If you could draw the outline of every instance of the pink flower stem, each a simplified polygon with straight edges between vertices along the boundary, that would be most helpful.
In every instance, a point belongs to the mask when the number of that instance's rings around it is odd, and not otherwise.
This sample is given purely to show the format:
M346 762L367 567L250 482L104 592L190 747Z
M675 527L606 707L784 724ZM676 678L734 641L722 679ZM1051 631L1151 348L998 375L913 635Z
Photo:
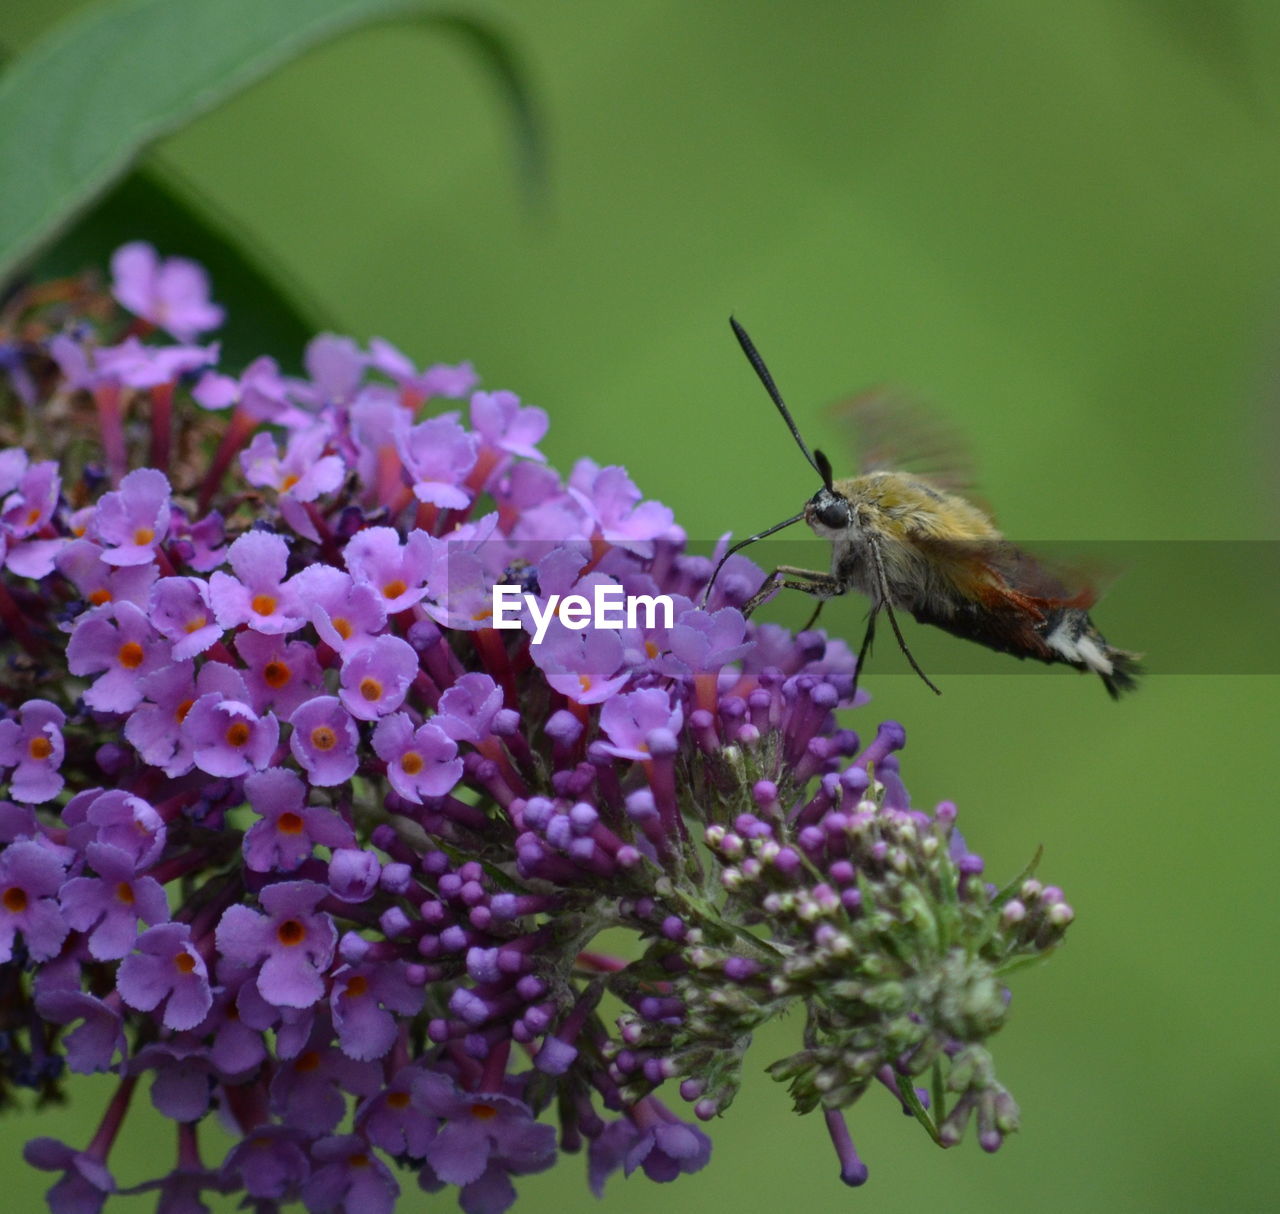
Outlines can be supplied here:
M179 1148L178 1155L178 1168L196 1173L204 1168L200 1156L197 1133L197 1123L180 1123L178 1127Z
M620 972L626 968L629 963L621 958L604 954L586 951L578 952L576 960L576 966L589 972L610 974Z
M38 649L46 648L45 643L37 638L29 626L26 616L7 588L0 582L0 620L9 627L12 633L29 653L33 653Z
M199 496L199 508L202 513L207 511L210 502L217 491L232 461L255 429L256 420L240 407L236 406L201 488Z
M170 467L172 439L172 413L174 384L171 382L154 386L151 390L152 410L151 421L152 427L150 457L152 466L166 472Z
M486 1060L484 1071L481 1081L481 1090L498 1093L502 1091L510 1049L511 1043L508 1039L491 1050Z
M108 471L113 483L118 484L125 474L127 467L127 458L124 428L124 412L121 385L103 382L94 389L94 396L98 409L99 422Z
M517 705L518 699L510 663L503 640L498 631L492 628L482 628L472 632L473 642L483 664L489 673L504 689L505 702L510 706Z
M104 1163L122 1126L134 1091L138 1082L137 1077L130 1077L121 1081L104 1114L103 1119L93 1139L83 1153L100 1162Z

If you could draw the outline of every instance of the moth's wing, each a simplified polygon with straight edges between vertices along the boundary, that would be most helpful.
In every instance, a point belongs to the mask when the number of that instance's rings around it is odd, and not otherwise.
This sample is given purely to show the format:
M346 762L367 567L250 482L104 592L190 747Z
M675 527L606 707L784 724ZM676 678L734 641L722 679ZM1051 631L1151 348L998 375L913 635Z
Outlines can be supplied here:
M928 539L918 542L940 574L948 579L963 597L986 608L1043 617L1051 609L1067 607L1091 608L1097 600L1102 585L1117 573L1075 552L1061 559L1036 554L1007 540L959 541Z
M914 618L995 650L1051 663L1060 659L1044 637L1045 626L1066 609L1088 609L1098 596L1093 580L1075 568L1043 559L1005 540L958 542L925 539L917 544L929 559L934 578L949 584L949 592L922 596L912 607Z
M832 404L828 411L862 475L877 470L914 473L943 490L970 495L975 482L973 456L960 431L928 406L890 387L879 387Z

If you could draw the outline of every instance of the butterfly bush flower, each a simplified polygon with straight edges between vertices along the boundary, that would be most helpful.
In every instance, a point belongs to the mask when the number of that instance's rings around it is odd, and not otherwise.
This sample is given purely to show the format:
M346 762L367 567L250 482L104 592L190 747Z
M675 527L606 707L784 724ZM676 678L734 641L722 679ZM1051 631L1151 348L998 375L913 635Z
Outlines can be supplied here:
M392 789L402 797L416 804L422 804L424 797L442 796L450 791L462 777L464 764L457 756L457 744L437 723L429 722L415 729L412 718L403 713L396 713L381 720L373 732L371 742L373 750L387 764L387 778Z
M0 855L0 962L8 962L14 955L16 938L20 934L27 955L36 960L48 960L57 955L70 930L56 901L65 876L65 862L51 849L34 840L19 840L8 845Z
M149 598L149 617L156 628L171 644L170 656L176 660L191 658L205 651L221 639L222 631L217 625L209 599L208 585L201 579L194 577L160 578L152 587Z
M127 601L145 610L148 606L150 589L160 576L155 564L116 566L102 560L103 550L97 543L77 537L60 549L54 561L58 571L90 606L102 606L112 602ZM161 621L157 619L157 628L162 628Z
M183 373L196 370L217 361L217 346L202 347L194 346L158 347L144 344L131 335L119 346L98 348L94 353L99 379L131 388L155 388L170 383Z
M246 703L216 692L201 697L190 707L180 725L191 741L193 762L201 770L213 776L237 776L265 768L274 754L279 732L278 721L271 712L261 717Z
M369 586L381 597L383 608L391 615L415 606L429 594L428 577L434 565L439 543L421 529L414 528L403 541L394 528L379 526L360 529L348 542L344 555L347 568L357 584Z
M305 641L288 641L279 634L262 634L247 629L238 634L235 641L236 652L245 665L242 672L254 711L261 713L271 707L279 717L287 719L300 704L323 691L322 672L313 645Z
M319 542L319 533L305 505L338 488L344 474L343 460L335 455L322 455L330 438L327 426L315 425L294 432L282 459L272 437L263 430L257 433L249 447L240 457L246 480L254 486L269 487L277 491L277 503L283 517L293 530L311 540Z
M296 774L286 769L278 768L247 776L244 786L249 804L262 818L245 833L243 844L244 857L249 868L258 872L290 872L310 857L317 843L335 850L354 847L355 838L344 820L327 807L309 807L305 805L306 785Z
M152 1011L164 1005L161 1019L166 1028L177 1031L193 1029L203 1022L213 1004L207 965L191 944L189 925L172 922L163 922L131 940L131 950L118 970L117 987L124 1002L141 1011Z
M95 608L78 619L66 648L67 667L72 674L83 675L103 672L83 693L84 702L91 708L105 712L128 712L142 700L141 680L165 665L170 647L157 634L154 625L142 609L127 601Z
M156 544L163 540L168 528L170 513L170 485L164 473L156 469L144 468L130 473L123 479L119 490L104 494L93 513L93 538L101 544L100 559L108 564L122 566L145 565L153 563Z
M244 624L261 633L280 634L296 631L306 622L306 615L295 586L285 584L289 553L287 541L281 536L261 531L249 531L238 538L229 547L226 558L235 576L217 570L209 577L210 596L218 623L224 630Z
M475 442L453 417L438 417L418 424L399 437L398 448L403 462L413 481L414 494L421 501L442 507L463 508L469 504L469 495L462 486L476 462Z
M340 677L340 699L352 716L365 721L375 721L400 707L419 669L419 657L409 643L395 636L382 635L343 662Z
M358 750L360 737L355 721L339 699L333 696L317 696L303 703L290 719L291 728L290 747L297 762L305 771L308 781L315 786L345 785L355 773L359 764Z
M66 718L62 710L46 700L30 699L20 708L16 720L0 720L0 771L10 768L10 794L15 800L30 803L46 802L57 796L66 782L58 770L64 758L65 746L61 730Z
M712 1122L731 1107L755 1029L786 1015L803 1030L770 1069L800 1111L821 1111L838 1174L852 1186L869 1177L845 1114L877 1088L950 1147L970 1129L989 1152L1018 1126L1018 1107L998 1079L988 1042L1009 1016L1008 973L1058 946L1073 914L1061 891L1027 872L998 887L958 831L954 805L913 806L900 765L906 729L868 723L844 642L743 617L763 572L741 553L728 560L704 608L711 559L690 553L671 508L644 497L624 468L581 459L566 480L538 450L551 418L507 389L482 389L470 364L418 367L389 343L322 335L304 353L298 378L264 356L243 369L216 365L217 348L185 346L223 319L201 268L133 243L112 259L113 295L76 316L58 293L18 295L4 313L21 321L25 354L0 368L0 412L51 409L30 449L0 448L0 996L0 1103L57 1096L63 1070L114 1075L116 1087L87 1146L34 1139L26 1161L53 1174L52 1209L99 1210L113 1193L159 1190L161 1209L199 1209L210 1192L262 1209L395 1211L447 1187L468 1214L501 1214L516 1201L520 1179L579 1156L585 1183L599 1195L615 1176L670 1182L709 1164ZM139 1082L173 1128L171 1153L152 1178L122 1191L111 1173L113 1149ZM603 591L670 598L673 613L578 629L557 603ZM517 627L495 627L494 585L521 590ZM632 960L595 950L606 927L632 936ZM197 1129L215 1116L236 1138L222 1158Z
M25 452L12 448L7 451L6 466L0 466L0 563L17 576L39 579L51 572L54 560L67 541L53 533L52 517L60 496L60 488L57 465L52 460L29 464Z
M127 244L116 251L111 260L112 292L121 305L139 317L169 332L180 341L188 341L199 333L218 328L224 319L224 310L209 299L209 280L203 268L193 261L180 257L160 258L153 246L141 241Z
M138 921L165 924L168 910L163 887L151 876L136 876L135 858L126 851L106 843L88 844L86 856L92 855L93 875L73 878L62 886L59 897L64 917L70 927L85 934L87 947L93 957L100 960L118 960L129 955L138 939Z

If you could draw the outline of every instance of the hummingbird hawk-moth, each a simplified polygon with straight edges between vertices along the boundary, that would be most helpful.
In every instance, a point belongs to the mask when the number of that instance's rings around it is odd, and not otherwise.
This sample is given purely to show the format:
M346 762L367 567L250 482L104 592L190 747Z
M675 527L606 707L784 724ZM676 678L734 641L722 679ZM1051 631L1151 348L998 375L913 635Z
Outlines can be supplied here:
M831 566L825 571L779 565L742 608L748 616L780 588L799 590L818 599L811 626L826 600L855 590L867 596L871 604L857 665L859 675L870 651L880 613L886 614L896 639L913 670L933 691L941 693L916 662L901 632L895 610L906 611L917 620L999 652L1097 673L1113 699L1136 686L1138 655L1110 646L1089 617L1097 594L1003 538L988 513L949 486L948 479L889 467L883 450L865 450L859 474L838 481L824 452L809 449L758 351L741 324L729 318L740 345L822 485L799 513L730 547L715 568L704 601L726 559L744 547L802 520L832 545Z

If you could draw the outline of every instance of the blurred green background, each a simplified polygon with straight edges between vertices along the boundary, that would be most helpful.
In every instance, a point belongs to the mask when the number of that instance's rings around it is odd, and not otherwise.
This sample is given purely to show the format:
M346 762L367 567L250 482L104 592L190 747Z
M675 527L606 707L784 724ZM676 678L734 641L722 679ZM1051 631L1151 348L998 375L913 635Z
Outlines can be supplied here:
M548 133L549 192L536 212L519 192L507 115L491 80L460 39L426 27L384 26L323 47L166 141L148 158L269 255L342 332L391 339L420 361L473 359L489 387L509 387L552 413L547 452L564 471L580 455L625 464L645 493L669 503L693 538L759 529L795 511L816 486L727 331L730 310L749 326L812 442L832 442L820 405L866 384L890 380L943 405L980 452L983 489L1011 536L1059 540L1262 541L1276 538L1280 310L1280 8L1267 0L1080 0L1076 3L710 0L613 3L524 0L493 9L526 62ZM1113 705L1091 677L948 674L936 699L883 641L866 684L876 698L851 724L897 717L909 730L903 771L918 803L955 799L968 840L1004 878L1044 844L1043 877L1063 887L1079 916L1063 953L1016 982L1012 1020L996 1044L1000 1073L1022 1104L1024 1130L992 1159L971 1143L942 1153L880 1093L850 1116L872 1180L857 1194L843 1188L820 1120L796 1118L762 1069L799 1031L785 1023L758 1041L740 1101L715 1126L712 1166L661 1190L641 1178L611 1180L603 1208L618 1211L791 1208L974 1211L1246 1211L1276 1208L1276 956L1276 664L1251 677L1154 675L1133 699ZM1189 555L1111 637L1142 650L1144 612L1194 645L1228 627L1243 646L1273 644L1274 599L1208 573ZM38 1210L48 1178L17 1163L21 1140L41 1132L86 1141L101 1104L95 1096L75 1108L3 1122L0 1155L7 1210ZM594 1207L578 1162L520 1183L522 1213ZM75 4L1 0L0 43L19 49ZM117 1173L127 1182L169 1147L134 1130ZM829 608L825 624L857 641L862 614L849 602Z

